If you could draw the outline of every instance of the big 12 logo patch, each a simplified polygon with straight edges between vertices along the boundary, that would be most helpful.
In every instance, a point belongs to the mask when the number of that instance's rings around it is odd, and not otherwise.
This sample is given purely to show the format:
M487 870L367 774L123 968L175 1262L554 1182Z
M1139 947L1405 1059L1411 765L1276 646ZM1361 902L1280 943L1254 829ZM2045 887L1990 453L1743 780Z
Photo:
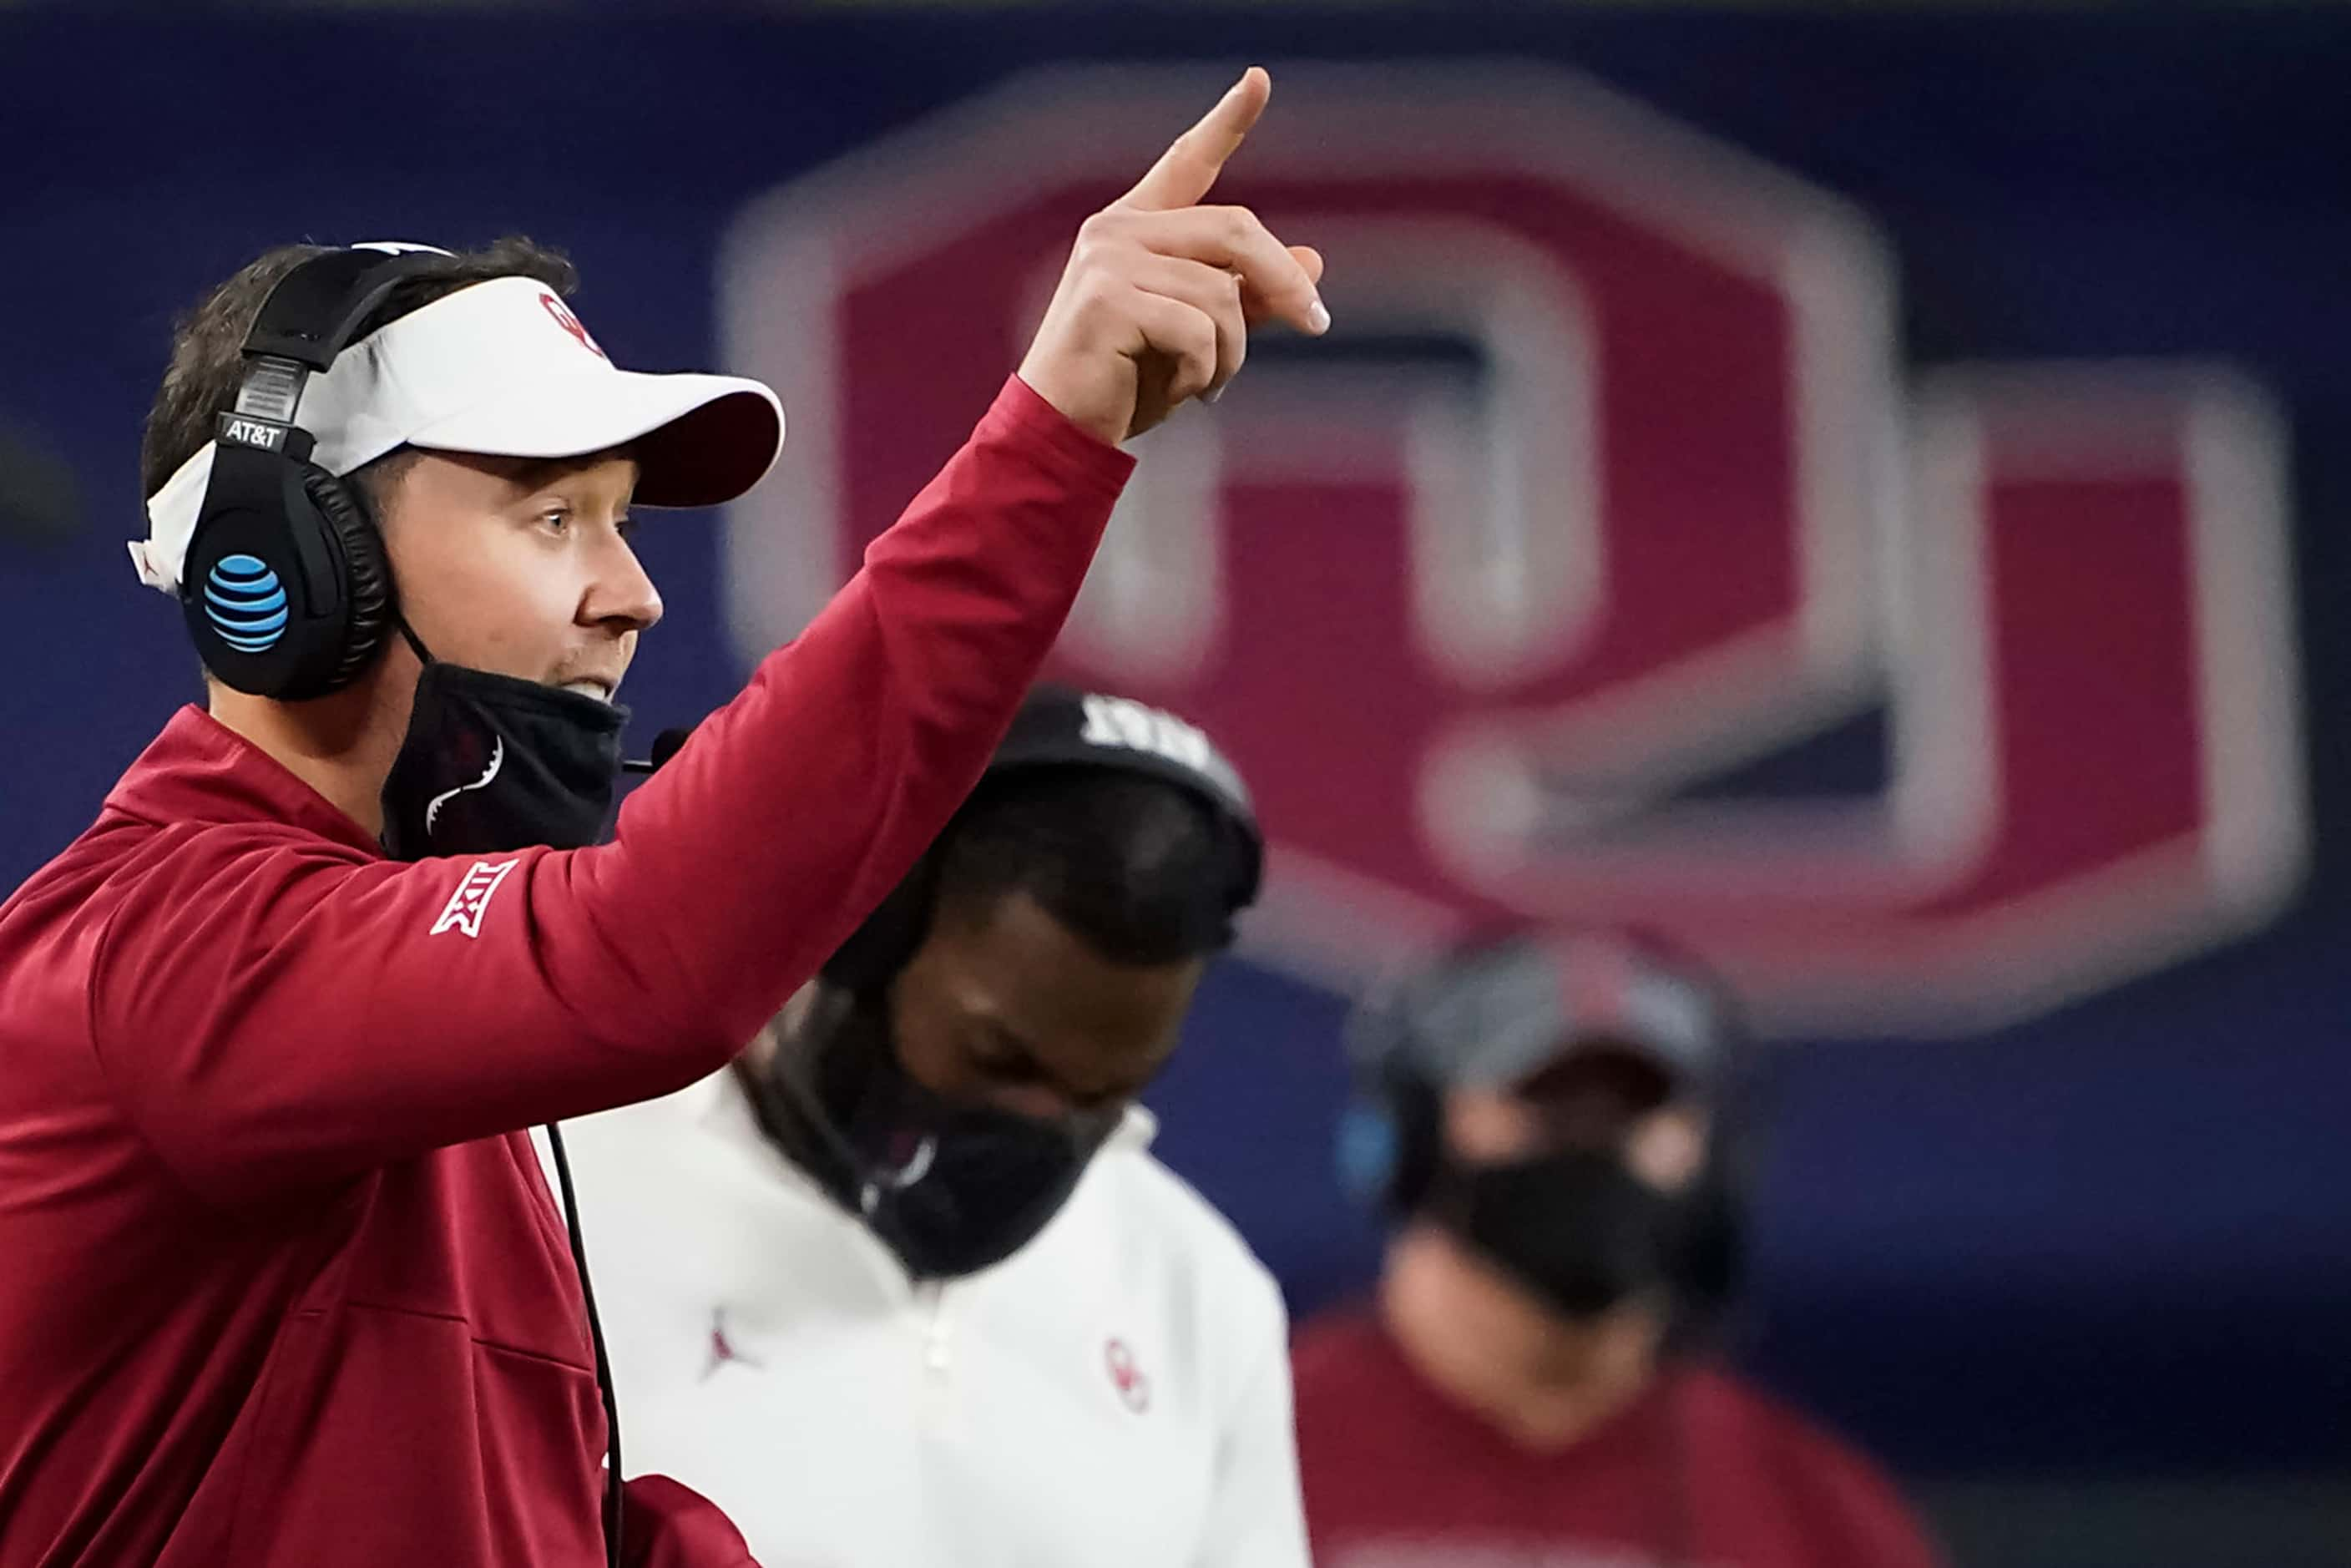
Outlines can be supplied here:
M1721 964L1769 1027L1909 1030L1980 1028L2137 974L2269 919L2296 886L2307 853L2279 423L2257 388L2210 365L2097 363L1955 367L1907 381L1896 364L1890 262L1872 225L1831 196L1575 76L1520 67L1284 69L1273 110L1217 191L1329 255L1333 334L1290 351L1262 340L1228 397L1155 432L1057 655L1058 674L1182 712L1214 734L1256 792L1272 840L1270 890L1247 936L1258 955L1317 978L1350 980L1475 924L1631 921L1678 936ZM736 367L778 385L793 412L794 455L727 519L729 614L747 655L793 635L962 439L1027 341L1081 218L1121 191L1220 84L1191 72L1077 69L1036 75L778 190L738 220L723 262L724 329ZM1883 769L1865 793L1761 796L1704 786L1872 710L1885 714Z

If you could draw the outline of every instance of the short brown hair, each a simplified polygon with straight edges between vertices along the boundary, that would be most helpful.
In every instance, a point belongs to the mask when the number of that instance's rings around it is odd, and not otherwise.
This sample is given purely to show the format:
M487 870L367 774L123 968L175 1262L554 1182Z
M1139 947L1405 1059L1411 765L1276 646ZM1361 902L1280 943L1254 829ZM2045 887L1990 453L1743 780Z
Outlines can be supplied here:
M142 495L151 497L213 436L216 415L232 408L244 378L243 346L260 308L278 282L298 265L332 247L298 243L272 249L253 260L216 287L177 325L170 361L144 427L141 452ZM470 284L509 276L528 277L568 297L577 287L577 270L565 256L520 235L507 235L485 246L434 259L429 270L404 279L363 319L352 340ZM367 476L381 484L402 454L395 452L368 465Z

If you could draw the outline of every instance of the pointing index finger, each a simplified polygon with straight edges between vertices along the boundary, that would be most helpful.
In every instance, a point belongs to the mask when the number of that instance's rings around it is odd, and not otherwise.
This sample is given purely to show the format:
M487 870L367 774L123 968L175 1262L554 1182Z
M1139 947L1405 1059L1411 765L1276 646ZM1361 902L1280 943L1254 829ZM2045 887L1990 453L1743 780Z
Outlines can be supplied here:
M1263 68L1252 66L1199 121L1180 136L1117 204L1140 210L1167 210L1194 205L1207 194L1226 162L1237 151L1263 111L1270 93L1270 76Z

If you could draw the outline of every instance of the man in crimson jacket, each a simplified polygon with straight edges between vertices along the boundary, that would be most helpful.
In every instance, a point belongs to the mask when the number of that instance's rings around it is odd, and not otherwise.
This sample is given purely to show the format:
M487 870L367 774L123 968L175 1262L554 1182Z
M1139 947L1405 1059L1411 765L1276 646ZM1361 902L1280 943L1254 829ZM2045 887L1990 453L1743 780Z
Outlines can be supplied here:
M1349 1029L1363 1093L1342 1126L1342 1172L1395 1223L1372 1312L1338 1313L1304 1330L1293 1349L1302 1493L1316 1560L1324 1568L1939 1568L1940 1555L1885 1473L1867 1457L1702 1352L1703 1326L1729 1305L1740 1270L1746 1176L1756 1131L1740 1113L1740 1035L1731 998L1693 958L1629 932L1521 933L1479 937L1374 995Z
M94 826L0 908L0 1563L583 1568L606 1557L598 1504L606 1434L580 1286L525 1127L674 1091L721 1067L906 870L977 778L1058 629L1131 463L1113 446L1238 371L1249 323L1268 317L1321 332L1320 257L1283 246L1249 213L1197 204L1264 105L1269 84L1253 70L1125 196L1088 222L1019 376L841 595L604 828L618 725L610 700L660 601L627 544L627 506L717 502L757 480L781 440L774 394L749 382L618 371L565 303L569 269L523 241L418 264L285 408L286 447L349 483L343 544L381 546L387 634L327 694L295 702L212 681L209 711L181 710L111 793ZM180 597L216 674L274 649L287 593L250 553L205 552L224 480L271 392L243 350L270 292L316 252L276 251L230 281L183 329L148 431L149 538L131 548L142 579ZM747 1563L733 1529L682 1489L655 1478L632 1483L623 1517L636 1562Z

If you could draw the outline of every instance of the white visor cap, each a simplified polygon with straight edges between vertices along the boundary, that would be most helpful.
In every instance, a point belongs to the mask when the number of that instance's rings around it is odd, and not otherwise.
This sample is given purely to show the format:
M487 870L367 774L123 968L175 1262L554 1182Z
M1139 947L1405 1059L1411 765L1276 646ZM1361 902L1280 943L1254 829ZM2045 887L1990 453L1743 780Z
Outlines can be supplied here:
M641 467L634 500L647 507L701 507L734 499L764 476L782 446L785 416L776 393L757 381L723 374L631 372L615 367L556 291L536 279L512 276L467 286L394 320L341 352L327 371L308 378L294 422L316 439L310 462L341 476L403 445L465 454L528 458L576 458L626 444ZM142 582L174 595L210 477L214 447L208 442L148 501L150 537L129 547Z

